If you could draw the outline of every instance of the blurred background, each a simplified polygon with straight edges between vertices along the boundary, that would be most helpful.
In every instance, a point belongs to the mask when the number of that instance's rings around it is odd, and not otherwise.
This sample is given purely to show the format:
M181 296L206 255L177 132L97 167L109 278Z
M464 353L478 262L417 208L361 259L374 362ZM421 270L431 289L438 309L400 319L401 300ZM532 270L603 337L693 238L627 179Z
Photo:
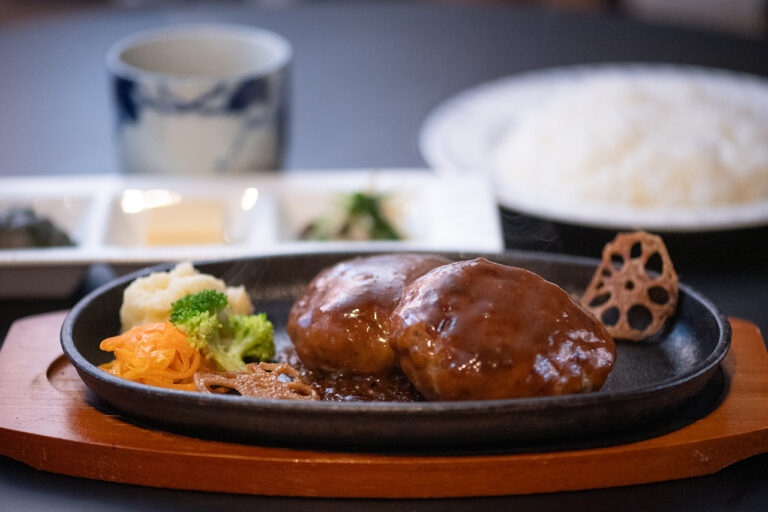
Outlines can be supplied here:
M590 11L608 11L616 15L657 22L688 26L692 26L758 38L768 38L768 0L404 0L413 2L490 4L497 3L513 3L544 6L554 9L564 9ZM221 0L194 1L186 0L0 0L0 23L23 19L64 13L107 5L127 9L152 6L217 4L235 4L279 8L302 3L321 2L325 0Z
M426 167L418 140L426 118L442 104L461 92L495 80L537 70L576 65L636 63L694 66L753 75L762 84L768 75L768 0L76 0L0 0L0 192L12 196L11 179L29 180L32 198L42 189L48 192L76 175L67 191L95 190L105 198L101 210L81 208L92 220L91 241L84 243L85 264L48 257L52 273L44 273L37 261L12 254L0 262L0 288L12 292L7 298L0 296L0 343L13 322L30 315L71 308L83 296L134 265L145 266L155 258L181 260L174 252L143 252L142 242L122 242L128 213L117 196L93 186L121 170L114 153L112 96L104 57L110 45L123 36L152 27L202 21L236 23L267 28L287 38L297 51L291 73L291 104L286 169L319 171ZM726 314L750 320L768 334L768 201L763 200L756 224L735 223L722 230L669 231L663 235L681 280L713 300ZM616 233L609 223L579 223L578 218L550 218L495 202L490 189L487 197L461 189L447 200L426 186L410 188L429 191L443 210L423 200L430 215L422 214L466 245L469 236L456 226L467 226L472 235L490 232L505 249L542 251L595 258ZM620 502L625 510L667 510L672 502L679 511L710 509L768 510L768 455L762 455L708 477L625 488L554 495L513 496L519 510L603 510L607 502ZM125 510L141 502L156 510L177 510L180 498L186 511L219 508L251 510L260 503L245 496L206 495L82 480L38 472L0 455L0 510ZM315 216L308 199L295 188L277 198ZM254 225L293 236L285 224L270 224L279 214L253 215ZM493 223L455 214L463 205L484 205ZM62 282L62 275L71 276L76 289L56 296L48 284ZM450 504L472 511L490 502L456 500ZM417 509L412 504L380 502L379 510ZM338 502L307 502L306 509L338 509ZM259 255L261 238L255 236L240 246ZM765 125L768 99L763 110L743 108ZM768 135L749 147L763 156ZM41 288L20 297L11 294L29 288L29 282L39 283ZM434 500L430 510L457 509ZM359 502L347 502L346 510L370 507ZM743 127L745 116L736 116L734 124ZM214 214L219 232L223 215ZM59 202L49 210L58 214Z

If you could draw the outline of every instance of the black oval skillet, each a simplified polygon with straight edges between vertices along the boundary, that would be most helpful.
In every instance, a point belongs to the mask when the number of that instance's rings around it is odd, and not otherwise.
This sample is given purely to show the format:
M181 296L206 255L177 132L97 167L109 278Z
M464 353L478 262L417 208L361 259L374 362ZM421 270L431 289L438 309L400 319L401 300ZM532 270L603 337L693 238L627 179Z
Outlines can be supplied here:
M707 409L722 390L719 363L728 351L731 333L728 321L712 303L689 287L681 284L678 311L661 333L642 343L618 342L616 365L604 387L596 393L535 398L479 401L398 403L282 401L178 391L147 386L120 379L96 368L112 356L98 349L101 340L119 333L119 313L124 288L137 277L172 265L165 264L116 279L89 294L75 306L61 327L62 348L86 384L96 396L131 420L189 435L260 444L294 445L349 449L462 451L493 448L518 449L562 449L582 439L601 444L615 442L680 424L695 418L707 410L690 412L690 404L701 402L702 390L707 390ZM257 310L267 312L275 327L277 336L285 341L288 310L304 285L322 268L361 253L319 253L238 259L195 265L200 271L221 277L230 285L244 284ZM541 253L511 252L484 256L500 263L527 268L577 295L585 288L596 266L597 260ZM468 259L479 255L446 253L451 259Z

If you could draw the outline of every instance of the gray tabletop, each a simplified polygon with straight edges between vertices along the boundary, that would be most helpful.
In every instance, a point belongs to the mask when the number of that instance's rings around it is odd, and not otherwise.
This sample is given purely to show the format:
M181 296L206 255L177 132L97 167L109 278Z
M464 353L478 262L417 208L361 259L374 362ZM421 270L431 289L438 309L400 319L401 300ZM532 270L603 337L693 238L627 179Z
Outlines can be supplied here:
M136 30L183 21L223 21L258 25L281 33L294 43L293 96L288 168L417 167L425 165L416 147L420 124L432 108L459 91L482 82L521 71L575 63L639 61L697 64L768 75L768 42L636 23L616 17L547 12L513 6L470 6L400 3L320 3L280 9L233 7L193 7L121 11L93 10L68 16L0 26L0 175L90 174L118 172L112 142L112 123L103 57L111 42ZM235 510L274 506L316 510L401 509L425 510L506 508L576 510L621 506L622 510L692 510L712 509L765 510L768 505L768 456L758 456L706 477L625 488L545 495L463 500L400 501L316 500L238 496L153 489L73 478L39 472L10 459L0 457L0 508L13 510L228 509ZM710 297L728 314L751 319L768 333L768 299L767 228L721 233L669 235L667 241L682 279ZM515 212L501 210L507 247L595 255L614 232L540 221ZM0 339L14 319L31 314L70 307L84 292L110 277L109 269L95 265L77 295L58 301L0 301Z

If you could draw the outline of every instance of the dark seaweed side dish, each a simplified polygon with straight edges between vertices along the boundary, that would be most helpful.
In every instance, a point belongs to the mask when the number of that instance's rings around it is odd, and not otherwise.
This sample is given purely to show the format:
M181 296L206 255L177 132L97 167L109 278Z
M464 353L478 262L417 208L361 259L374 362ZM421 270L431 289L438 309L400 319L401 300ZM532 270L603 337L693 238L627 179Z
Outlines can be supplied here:
M74 246L74 242L69 235L48 219L37 215L31 208L14 207L0 213L0 249L42 248L49 247Z

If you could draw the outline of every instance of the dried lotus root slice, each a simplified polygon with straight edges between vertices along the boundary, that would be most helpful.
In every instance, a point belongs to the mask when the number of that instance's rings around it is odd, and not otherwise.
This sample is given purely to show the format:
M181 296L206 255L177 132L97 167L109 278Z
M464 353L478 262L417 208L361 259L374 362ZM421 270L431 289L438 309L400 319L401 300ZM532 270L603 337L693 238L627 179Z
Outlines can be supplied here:
M315 400L319 399L317 392L302 379L299 371L290 365L283 363L253 363L246 365L246 371L240 372L199 372L194 375L194 380L197 390L203 392L218 392L218 389L225 388L236 390L242 395L260 398L306 400Z
M678 297L678 279L665 245L660 237L645 232L622 233L604 247L602 260L581 300L582 304L592 311L606 326L610 334L616 338L638 341L653 335L661 329L666 319L676 311ZM649 270L649 260L662 263L660 273Z

